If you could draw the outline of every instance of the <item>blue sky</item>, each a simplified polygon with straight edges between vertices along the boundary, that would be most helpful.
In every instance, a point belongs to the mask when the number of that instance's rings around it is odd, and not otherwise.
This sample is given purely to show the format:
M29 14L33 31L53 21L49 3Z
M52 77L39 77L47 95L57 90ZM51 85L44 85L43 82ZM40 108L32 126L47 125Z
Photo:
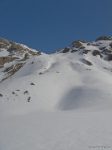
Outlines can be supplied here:
M74 40L78 39L93 40L97 37L101 35L112 35L112 0L0 0L0 36L6 38L13 40L17 42L23 43L33 48L40 49L45 52L49 53L54 51L57 49L62 48L70 44Z

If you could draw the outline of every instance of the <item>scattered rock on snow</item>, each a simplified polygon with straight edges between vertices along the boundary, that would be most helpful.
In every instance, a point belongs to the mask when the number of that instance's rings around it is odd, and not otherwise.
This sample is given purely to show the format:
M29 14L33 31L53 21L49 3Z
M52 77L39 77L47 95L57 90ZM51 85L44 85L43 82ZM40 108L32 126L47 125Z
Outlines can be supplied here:
M18 88L16 91L20 91Z
M99 52L101 51L95 50L92 52L93 56L95 56L100 55L98 56L102 57L101 53Z
M33 83L33 82L29 84L31 85L36 85Z
M39 71L39 75L42 75L44 73L40 72Z
M29 93L26 89L26 91L24 91L24 94L28 94Z
M110 36L101 36L97 38L96 41L105 40L112 40L112 37Z
M27 100L27 102L30 102L31 98L32 97L28 97Z
M91 62L85 59L81 59L82 62L87 65L91 66L93 64Z
M12 93L13 94L15 94L14 90Z
M3 97L3 94L0 93L0 97Z
M66 53L70 51L70 48L65 47L63 51L61 52Z

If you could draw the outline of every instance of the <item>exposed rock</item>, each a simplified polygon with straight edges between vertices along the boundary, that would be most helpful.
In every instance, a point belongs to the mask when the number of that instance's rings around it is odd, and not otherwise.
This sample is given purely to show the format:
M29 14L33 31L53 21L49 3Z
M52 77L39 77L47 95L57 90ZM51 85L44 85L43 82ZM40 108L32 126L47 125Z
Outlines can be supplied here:
M15 94L15 92L12 92L12 94Z
M87 65L91 66L93 64L91 62L85 59L81 59L82 62Z
M112 51L108 49L105 48L102 52L102 54L108 55L112 53Z
M32 97L28 97L27 100L27 102L30 102L31 98Z
M72 53L77 52L77 50L76 49L72 49L71 52Z
M72 47L79 48L84 48L83 44L79 41L75 41L73 42L72 43Z
M24 91L24 94L28 94L29 93L26 89L26 91Z
M96 41L105 40L112 40L112 36L101 36L97 38Z
M21 51L19 52L26 50L19 44L17 44L13 42L9 42L11 43L11 45L8 49L9 52L16 51L16 52L19 51Z
M92 52L93 56L95 56L100 55L98 56L102 57L101 53L99 52L101 51L95 50Z
M92 43L87 43L88 46L92 45L90 44Z
M20 91L18 88L16 91Z
M109 61L112 61L112 54L109 54L106 59Z
M0 38L0 48L7 48L10 44L11 43L7 40L2 38Z
M20 64L16 64L9 67L4 70L4 72L6 72L7 73L5 78L2 79L1 82L5 80L15 74L24 64L25 63L18 63Z
M0 93L0 97L3 97L3 94Z
M66 53L70 51L70 48L66 48L68 47L64 48L65 49L61 52Z
M7 73L13 69L14 65L13 65L9 67L4 70L4 72L6 72Z
M107 47L101 47L98 49L103 50L107 49L105 48Z
M4 68L2 72L5 72L5 76L2 78L1 78L0 82L3 81L14 74L15 73L25 64L26 60L34 56L42 55L41 54L41 52L39 51L34 50L22 44L21 44L11 41L1 38L0 39L0 68L3 68L7 62L8 63L15 61L12 66L8 65L10 66L6 68Z
M33 82L29 84L31 85L36 85L33 83Z
M112 43L110 43L110 47L112 48Z
M41 55L41 52L39 51L36 52L32 51L28 51L31 55L35 56L36 54L36 56Z
M40 72L39 71L39 75L42 75L44 73Z
M84 51L81 53L86 54L89 52L91 51L89 50L85 50L87 49L83 50Z
M29 54L27 53L26 52L23 59L21 59L21 61L25 61L25 60L29 59Z
M6 56L8 57L0 57L0 66L2 66L6 63L12 62L12 61L16 59L16 57L12 57Z
M24 64L25 63L20 63L13 65L13 68L12 66L13 70L12 68L8 73L12 74L11 75L18 71Z

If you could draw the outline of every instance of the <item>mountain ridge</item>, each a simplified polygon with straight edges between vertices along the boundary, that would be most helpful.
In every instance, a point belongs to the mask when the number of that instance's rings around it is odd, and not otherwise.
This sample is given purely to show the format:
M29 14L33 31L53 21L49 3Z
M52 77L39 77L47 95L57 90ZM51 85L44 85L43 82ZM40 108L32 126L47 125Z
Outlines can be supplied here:
M0 150L37 150L79 150L106 149L111 150L112 138L112 66L112 40L105 37L103 41L101 36L99 40L93 42L81 41L77 41L55 53L47 54L27 48L20 44L18 45L14 43L13 49L6 45L3 50L3 44L0 50L1 67L0 70L0 141Z
M14 42L3 38L0 38L0 69L1 67L5 75L6 73L5 77L1 78L1 81L3 81L17 72L20 68L24 66L24 65L27 61L27 59L29 59L34 56L37 56L42 54L42 52L30 48L25 45ZM89 42L82 40L73 41L69 46L62 49L57 52L53 53L69 53L67 52L82 54L80 55L85 55L89 53L90 53L94 56L98 56L104 59L105 60L111 61L112 59L112 37L110 36L99 36L101 37L97 38L95 42ZM85 63L89 65L92 65L92 63L87 60L83 59L82 58L83 63ZM12 64L8 66L7 65L7 64Z
M111 80L112 68L111 66L112 62L112 41L109 36L109 39L99 40L95 42L78 41L72 42L71 46L65 48L56 53L50 54L41 53L37 51L30 49L24 45L13 43L15 45L11 47L18 46L14 50L9 47L6 49L1 48L0 53L7 50L9 51L8 55L13 59L9 62L6 61L0 69L1 74L0 81L1 79L0 92L2 101L16 101L20 107L20 109L24 102L24 106L26 109L32 109L32 107L41 110L41 109L50 110L73 110L77 109L81 107L82 110L86 108L96 110L106 109L111 106L111 90L112 78ZM31 103L31 108L29 107L27 108L27 104L25 104L25 101ZM78 101L75 101L75 97L77 97ZM92 97L90 96L96 94L97 95ZM69 102L67 97L71 97L70 98ZM107 99L108 103L105 102L105 99ZM107 85L107 89L103 88ZM15 59L15 56L19 58ZM83 102L82 99L86 99ZM36 101L37 97L39 100ZM37 84L40 83L40 86Z

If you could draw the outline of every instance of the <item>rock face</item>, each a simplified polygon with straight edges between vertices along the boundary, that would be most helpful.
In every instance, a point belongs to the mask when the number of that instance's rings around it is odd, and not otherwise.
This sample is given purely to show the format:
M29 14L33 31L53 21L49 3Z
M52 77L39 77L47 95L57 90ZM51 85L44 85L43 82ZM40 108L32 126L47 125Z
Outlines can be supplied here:
M3 67L5 63L7 63L11 62L17 58L15 57L6 56L4 57L0 57L0 66Z
M3 76L1 80L0 81L2 81L6 79L10 76L11 76L17 72L22 66L23 68L23 66L27 60L28 59L32 57L37 56L41 54L40 52L32 49L22 44L21 44L11 41L1 38L0 39L0 69L2 70Z

